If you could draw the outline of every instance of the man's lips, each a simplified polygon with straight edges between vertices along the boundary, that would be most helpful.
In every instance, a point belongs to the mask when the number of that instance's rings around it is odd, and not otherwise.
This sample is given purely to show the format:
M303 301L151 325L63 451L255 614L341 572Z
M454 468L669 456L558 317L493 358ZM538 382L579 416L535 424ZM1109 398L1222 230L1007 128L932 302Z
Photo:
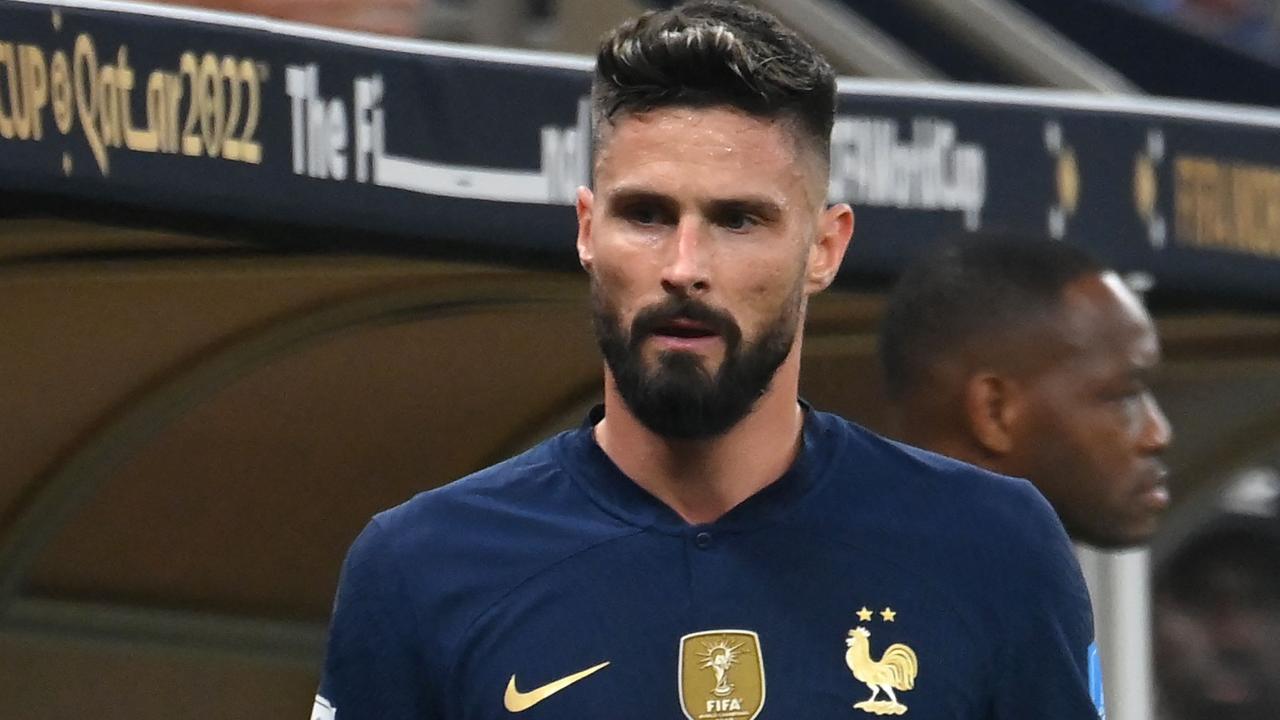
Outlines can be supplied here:
M1167 472L1162 466L1152 471L1150 478L1143 486L1139 493L1142 503L1153 511L1161 512L1168 508L1170 501L1170 494L1166 484Z
M1141 496L1144 503L1153 511L1164 511L1169 506L1170 500L1169 490L1163 485L1158 485L1145 490Z
M677 318L660 323L651 331L651 337L661 349L669 351L707 352L721 340L721 335L707 324L686 318Z
M694 339L715 337L719 334L704 323L684 318L677 318L663 323L655 328L653 335L684 339Z

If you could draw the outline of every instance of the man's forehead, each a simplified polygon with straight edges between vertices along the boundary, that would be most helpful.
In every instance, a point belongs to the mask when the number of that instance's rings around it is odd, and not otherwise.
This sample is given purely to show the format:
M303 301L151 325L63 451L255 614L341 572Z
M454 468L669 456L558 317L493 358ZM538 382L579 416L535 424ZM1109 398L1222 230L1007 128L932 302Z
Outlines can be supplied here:
M795 122L784 118L764 118L727 106L692 107L674 106L616 115L598 130L593 167L593 182L615 182L619 175L628 175L635 171L637 160L675 160L703 159L722 161L734 158L743 165L742 181L758 177L749 170L764 172L771 168L780 174L792 174L806 185L806 193L825 201L827 162L803 141Z
M1053 315L1049 327L1052 337L1047 340L1060 349L1062 365L1077 365L1081 361L1100 367L1139 373L1154 369L1160 360L1160 346L1154 324L1138 296L1130 290L1115 273L1107 271L1085 275L1067 284L1063 291L1059 311Z
M1153 323L1142 301L1124 282L1117 274L1111 271L1083 275L1068 283L1063 289L1060 317L1065 324L1078 334L1093 336L1103 334L1136 335L1154 334Z
M699 137L718 137L736 144L771 144L776 151L794 161L798 154L798 141L793 124L785 119L760 117L729 106L672 106L622 113L604 121L598 132L597 158L604 157L616 143L659 134L666 134L693 139Z
M998 364L1028 376L1082 378L1080 374L1113 376L1117 373L1144 373L1154 369L1160 360L1159 340L1153 325L1140 300L1109 271L1084 275L1064 285L1058 303L1042 312L1028 312L1023 320L1000 325L970 338L965 347L979 365Z

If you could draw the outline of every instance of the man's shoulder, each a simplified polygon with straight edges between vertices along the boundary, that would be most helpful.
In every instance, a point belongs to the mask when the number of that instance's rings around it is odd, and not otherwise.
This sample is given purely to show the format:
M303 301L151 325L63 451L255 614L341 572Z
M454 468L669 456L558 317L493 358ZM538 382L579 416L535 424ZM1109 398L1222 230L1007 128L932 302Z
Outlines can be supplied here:
M576 430L552 438L520 454L438 488L422 492L402 504L377 514L371 522L379 549L395 566L412 569L426 590L445 576L456 586L470 588L478 599L521 582L563 559L638 531L600 508L566 468L565 441Z
M898 485L911 492L945 495L960 492L970 497L988 495L999 498L1035 496L1038 491L1026 480L1007 476L943 455L889 438L842 417L824 413L828 427L844 436L843 454L835 460L850 468L860 468L877 476L883 485Z
M563 446L571 431L551 438L519 454L440 487L422 492L402 504L379 513L374 519L388 535L403 542L426 543L437 547L467 545L475 538L495 536L506 538L515 543L547 540L555 535L569 540L616 529L608 516L600 512L565 467ZM599 526L595 521L603 521L606 527Z
M951 537L961 533L979 541L1000 543L1012 537L1042 538L1061 527L1056 515L1036 488L1028 481L995 473L989 470L885 437L838 416L829 416L833 430L844 435L840 455L833 459L836 491L857 496L871 513L892 515L895 523L915 526Z
M488 607L507 595L511 590L571 557L636 533L637 529L626 525L599 509L564 469L557 447L559 436L514 457L436 489L420 493L404 503L375 515L350 550L347 565L375 567L361 577L378 576L378 583L395 585L418 614L436 619L444 647Z
M413 528L453 525L460 519L457 514L485 516L501 514L504 510L517 503L540 503L552 497L545 490L550 486L567 481L556 452L557 435L521 453L438 487L420 492L404 502L381 512L374 517L376 521L392 532Z

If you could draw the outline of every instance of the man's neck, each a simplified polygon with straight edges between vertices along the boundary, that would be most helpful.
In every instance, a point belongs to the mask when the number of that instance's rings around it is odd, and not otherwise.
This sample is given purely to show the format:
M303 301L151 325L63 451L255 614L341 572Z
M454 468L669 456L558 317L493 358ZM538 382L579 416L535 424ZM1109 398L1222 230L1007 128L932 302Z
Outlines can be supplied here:
M895 424L894 437L909 445L996 472L1006 472L998 458L985 451L982 446L958 429L940 427L933 421L942 411L931 415L919 413L900 417Z
M630 478L693 525L712 522L783 475L799 453L804 417L798 401L798 363L788 362L779 368L768 391L758 401L751 412L725 434L705 440L672 440L653 433L634 416L617 391L611 376L606 377L605 417L595 428L596 441L613 462Z

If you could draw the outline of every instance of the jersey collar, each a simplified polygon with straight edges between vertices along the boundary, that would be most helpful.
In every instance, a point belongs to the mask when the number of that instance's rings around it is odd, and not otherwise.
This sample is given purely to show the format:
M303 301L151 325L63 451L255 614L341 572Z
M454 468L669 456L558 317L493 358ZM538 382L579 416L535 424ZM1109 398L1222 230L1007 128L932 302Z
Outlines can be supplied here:
M735 507L715 522L703 525L691 525L670 508L636 483L619 469L594 440L593 428L604 416L603 404L593 408L581 426L560 436L558 440L560 461L579 486L604 510L630 524L672 534L684 534L712 529L722 532L745 532L775 523L791 510L825 479L830 459L839 450L834 446L844 437L831 427L834 417L813 410L807 402L800 400L804 415L802 447L793 464L781 477Z

